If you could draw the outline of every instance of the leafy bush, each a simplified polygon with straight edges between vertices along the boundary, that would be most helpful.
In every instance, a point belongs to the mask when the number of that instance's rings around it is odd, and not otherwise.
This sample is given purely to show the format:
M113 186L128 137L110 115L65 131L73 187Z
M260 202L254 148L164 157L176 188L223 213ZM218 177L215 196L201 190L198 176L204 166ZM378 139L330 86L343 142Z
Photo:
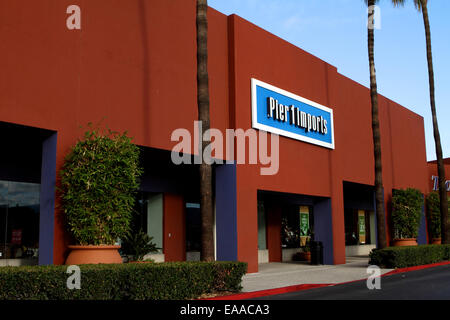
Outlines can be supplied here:
M440 201L439 194L435 192L431 192L427 197L427 213L429 221L429 228L432 238L441 238L441 220L440 205ZM449 214L450 212L450 197L449 200Z
M159 252L157 246L152 242L153 238L146 233L141 230L139 232L127 235L124 239L122 245L122 250L124 254L131 255L133 256L132 261L143 261L144 256L149 253Z
M440 205L440 201L439 196L437 193L433 192L427 196L427 211L429 219L429 228L432 238L441 238L441 228Z
M89 245L114 244L118 238L125 236L129 229L131 214L135 200L135 193L139 186L138 179L142 172L139 166L139 148L131 142L131 138L127 137L126 133L120 134L109 130L105 133L101 133L96 129L91 129L85 133L83 140L78 141L66 158L65 162L61 171L61 190L62 206L66 216L69 230L77 242L82 245Z
M239 262L178 262L155 264L151 263L135 264L117 264L81 265L81 289L68 290L66 284L69 276L66 272L68 266L40 266L6 267L0 268L0 300L15 300L20 299L35 300L144 300L163 299L167 300L196 298L205 293L224 291L231 291L236 292L241 290L241 280L247 269L247 264Z
M423 202L423 197L419 190L409 188L405 190L393 190L392 205L393 205L392 218L394 239L417 238L419 229Z
M420 246L390 247L382 249L375 249L371 251L369 264L387 268L401 268L434 263L445 261L450 259L450 245L418 245Z

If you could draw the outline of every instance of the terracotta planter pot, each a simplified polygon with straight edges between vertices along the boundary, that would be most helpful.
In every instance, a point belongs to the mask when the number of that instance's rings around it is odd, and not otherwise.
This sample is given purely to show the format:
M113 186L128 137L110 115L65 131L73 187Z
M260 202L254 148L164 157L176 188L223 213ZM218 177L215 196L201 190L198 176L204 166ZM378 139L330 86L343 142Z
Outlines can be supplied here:
M441 238L433 238L432 240L432 244L442 244Z
M293 259L295 261L311 261L311 252L300 252L296 253Z
M122 258L119 253L118 250L121 246L110 245L106 245L94 246L92 245L86 246L75 245L67 247L72 250L66 260L66 265L93 264L118 264L122 263Z
M311 252L304 252L304 254L305 260L310 262L311 260Z
M394 247L395 246L416 246L418 245L416 239L417 238L407 238L405 239L393 239L392 243Z

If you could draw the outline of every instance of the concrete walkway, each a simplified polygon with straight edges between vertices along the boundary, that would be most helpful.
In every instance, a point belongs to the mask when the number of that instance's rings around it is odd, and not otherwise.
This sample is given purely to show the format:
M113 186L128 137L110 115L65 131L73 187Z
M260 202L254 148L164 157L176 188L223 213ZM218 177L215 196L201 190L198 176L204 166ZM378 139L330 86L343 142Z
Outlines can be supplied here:
M357 280L366 279L370 276L367 272L368 262L368 257L347 257L347 263L343 265L329 265L313 266L304 262L276 263L271 263L259 264L259 273L247 274L243 277L242 285L243 287L243 292L250 292L284 287L302 284L332 284L352 281ZM386 274L394 269L381 269L381 274Z

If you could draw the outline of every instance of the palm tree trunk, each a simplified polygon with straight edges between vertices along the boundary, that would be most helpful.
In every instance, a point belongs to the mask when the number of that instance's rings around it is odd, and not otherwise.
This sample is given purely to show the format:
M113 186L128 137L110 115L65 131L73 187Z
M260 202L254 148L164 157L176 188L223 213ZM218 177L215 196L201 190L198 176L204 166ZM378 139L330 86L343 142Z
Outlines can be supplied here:
M430 96L431 111L432 113L433 129L435 144L439 182L440 211L441 213L441 233L442 243L446 244L450 243L450 229L448 215L448 209L447 194L445 184L445 169L443 161L443 156L436 112L435 99L434 73L432 57L431 34L426 0L422 0L422 11L425 29L429 76Z
M383 248L387 247L384 207L383 185L382 178L382 170L381 147L379 122L378 107L378 99L374 52L374 28L368 23L368 48L370 72L370 90L372 109L372 126L374 151L375 173L375 192L376 208L377 226L378 248ZM375 0L368 0L368 6L369 8L375 5ZM374 13L369 11L368 21L370 21L371 15Z
M208 61L207 40L208 25L207 18L207 0L197 0L196 14L197 36L197 89L198 111L199 120L202 124L203 131L210 130L210 113L209 84L207 65ZM206 261L214 261L213 216L212 193L212 167L203 160L199 167L200 179L200 205L202 225L202 239L201 260ZM199 155L202 155L205 148L209 142L202 139Z

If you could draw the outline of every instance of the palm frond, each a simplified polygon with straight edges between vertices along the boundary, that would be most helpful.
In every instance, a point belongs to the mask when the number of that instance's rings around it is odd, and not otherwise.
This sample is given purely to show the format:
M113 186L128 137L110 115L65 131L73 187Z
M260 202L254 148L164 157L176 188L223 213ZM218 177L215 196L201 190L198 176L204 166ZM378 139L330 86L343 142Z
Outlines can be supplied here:
M421 11L423 6L426 5L427 5L427 0L414 0L414 3L417 10Z
M365 4L368 5L368 0L364 0ZM375 0L374 2L376 5L379 1L380 0Z
M404 6L404 5L406 1L407 0L391 0L393 5L396 7L399 6ZM413 0L415 1L417 0Z
M427 4L427 0L413 0L414 4L416 8L419 12L422 10L423 5L425 5ZM404 6L407 0L391 0L392 4L396 7L400 6Z

